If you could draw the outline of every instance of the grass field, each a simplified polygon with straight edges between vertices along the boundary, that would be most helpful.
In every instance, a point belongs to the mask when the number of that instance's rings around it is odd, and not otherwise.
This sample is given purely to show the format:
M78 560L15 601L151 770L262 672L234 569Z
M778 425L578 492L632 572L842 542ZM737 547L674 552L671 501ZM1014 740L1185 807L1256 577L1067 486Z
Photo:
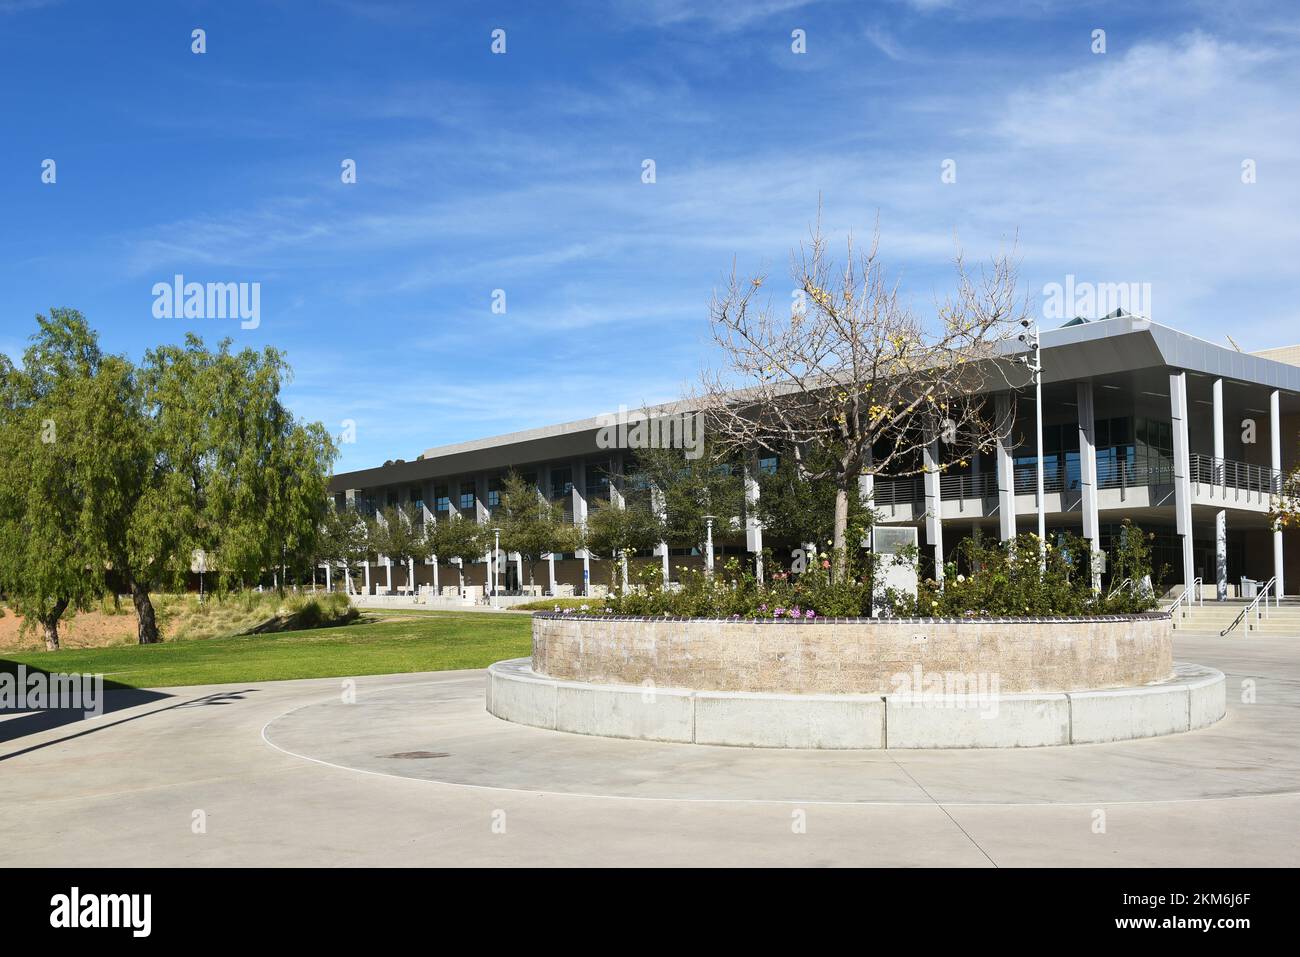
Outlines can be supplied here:
M482 668L497 660L527 656L531 651L531 621L530 616L467 612L419 612L399 614L385 612L368 612L359 622L342 626L225 638L171 641L149 647L137 645L45 651L0 651L0 670L14 671L18 663L51 672L103 673L107 686L153 687Z

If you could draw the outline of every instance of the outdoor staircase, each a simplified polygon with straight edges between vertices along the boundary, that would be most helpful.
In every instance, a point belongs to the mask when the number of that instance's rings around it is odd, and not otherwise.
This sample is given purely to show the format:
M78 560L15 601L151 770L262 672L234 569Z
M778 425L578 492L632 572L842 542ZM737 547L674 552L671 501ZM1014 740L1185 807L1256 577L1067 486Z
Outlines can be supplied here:
M1192 604L1183 615L1183 609L1176 610L1174 617L1175 637L1218 637L1252 602L1242 599L1229 599L1222 602L1208 598L1201 604ZM1271 635L1300 638L1300 600L1285 597L1276 607L1270 599L1267 609L1260 605L1261 617L1257 619L1254 611L1225 638L1242 639L1257 635Z

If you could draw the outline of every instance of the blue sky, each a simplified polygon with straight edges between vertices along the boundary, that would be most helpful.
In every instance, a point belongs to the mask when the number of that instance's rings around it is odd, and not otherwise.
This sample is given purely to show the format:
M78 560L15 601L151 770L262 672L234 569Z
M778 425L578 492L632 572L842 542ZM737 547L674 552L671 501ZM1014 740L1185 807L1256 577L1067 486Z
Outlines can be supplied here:
M806 235L820 195L830 232L868 234L879 216L883 255L921 312L949 287L955 242L977 259L1017 237L1025 290L1039 299L1048 282L1150 282L1152 318L1219 342L1229 332L1247 350L1300 341L1295 295L1300 248L1300 31L1286 3L860 2L617 0L610 2L123 2L0 0L0 350L19 352L38 312L69 305L85 312L111 350L132 354L191 332L286 350L297 375L287 394L294 411L338 431L353 419L357 442L343 446L338 471L367 467L438 445L677 397L708 361L707 299L732 264L785 280L791 248ZM261 325L250 331L227 319L154 319L152 285L178 273L192 281L261 283ZM207 53L191 53L192 29L207 31ZM357 184L340 182L340 163L356 160ZM490 52L493 29L506 30L506 54ZM41 162L56 160L57 182L41 183ZM1092 30L1105 29L1106 53L1092 53ZM491 312L493 289L506 291L506 313ZM656 162L656 183L641 182L643 159ZM1255 160L1258 181L1242 183L1243 160ZM791 51L794 29L806 31L806 54ZM944 160L956 161L956 183L940 181Z

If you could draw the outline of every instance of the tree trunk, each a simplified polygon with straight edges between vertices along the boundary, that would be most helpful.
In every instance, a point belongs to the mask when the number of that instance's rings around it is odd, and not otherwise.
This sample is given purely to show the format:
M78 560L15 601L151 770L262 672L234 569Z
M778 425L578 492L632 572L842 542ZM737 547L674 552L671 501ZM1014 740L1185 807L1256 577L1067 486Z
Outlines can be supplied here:
M835 580L842 580L847 570L847 547L846 536L849 508L849 492L842 481L837 485L834 514L833 552L832 573ZM849 475L849 480L853 481L853 476Z
M162 642L159 634L154 610L148 592L134 581L131 581L131 593L138 620L137 625L138 643L142 645Z
M60 642L58 632L58 623L68 604L67 599L59 599L49 614L38 618L43 630L46 644L48 651L60 650Z

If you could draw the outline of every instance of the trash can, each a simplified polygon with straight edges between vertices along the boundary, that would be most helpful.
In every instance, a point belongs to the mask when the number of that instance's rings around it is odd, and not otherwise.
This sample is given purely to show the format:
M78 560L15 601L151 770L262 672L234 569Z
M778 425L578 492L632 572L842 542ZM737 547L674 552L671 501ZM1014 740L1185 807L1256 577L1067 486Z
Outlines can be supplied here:
M1240 584L1240 598L1248 600L1254 600L1257 596L1257 592L1259 584L1257 580L1242 577Z

